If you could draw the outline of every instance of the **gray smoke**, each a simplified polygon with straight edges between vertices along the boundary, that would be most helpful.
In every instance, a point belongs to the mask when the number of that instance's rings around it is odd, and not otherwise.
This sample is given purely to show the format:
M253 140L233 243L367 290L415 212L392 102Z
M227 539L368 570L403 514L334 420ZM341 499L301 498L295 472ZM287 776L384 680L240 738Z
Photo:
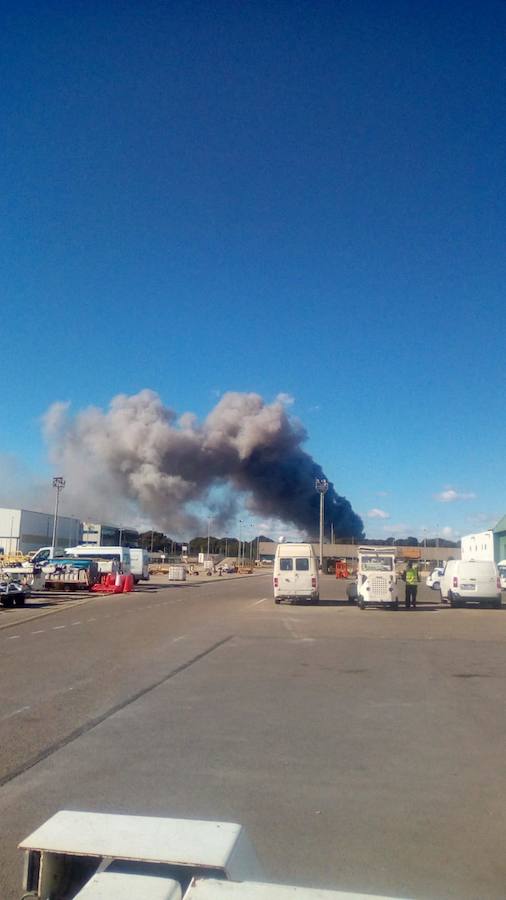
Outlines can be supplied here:
M187 535L203 522L197 508L204 502L212 510L214 526L225 526L235 515L238 491L252 512L271 516L294 525L311 536L317 533L319 500L314 485L316 477L324 477L321 468L301 446L307 435L301 424L286 413L286 399L282 395L270 405L255 393L226 393L202 423L191 413L179 417L150 389L132 396L117 395L106 412L93 406L71 417L68 404L54 403L42 418L52 460L66 479L65 497L67 511L71 505L84 519L107 521L137 521L140 513L148 524L178 535ZM326 499L326 524L333 523L336 536L361 538L363 525L346 499L338 495L331 484Z

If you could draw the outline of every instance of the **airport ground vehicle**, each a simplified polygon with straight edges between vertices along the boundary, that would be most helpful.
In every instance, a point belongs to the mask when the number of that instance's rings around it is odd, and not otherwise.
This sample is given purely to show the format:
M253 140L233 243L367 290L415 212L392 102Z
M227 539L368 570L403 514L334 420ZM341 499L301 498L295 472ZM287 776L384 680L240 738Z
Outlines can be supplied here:
M440 586L440 581L442 576L444 572L444 568L435 568L429 575L426 579L426 585L434 590L439 590Z
M26 597L29 592L27 585L22 584L21 581L11 574L3 573L0 576L0 603L5 607L12 608L14 605L19 606L24 606Z
M67 591L84 590L90 590L99 580L99 568L96 561L85 558L72 558L64 557L51 559L43 566L41 576L43 580L43 586L45 590Z
M138 548L129 548L130 558L130 570L136 584L137 583L142 580L148 581L150 576L149 573L149 555L146 549Z
M312 545L308 543L280 543L277 548L274 561L273 584L275 604L279 604L283 600L305 599L309 602L315 604L319 603L319 581L317 560Z
M465 606L468 601L501 608L501 590L498 569L494 562L482 560L448 560L440 584L441 601L453 607Z
M111 571L115 564L120 573L126 575L131 573L131 564L130 549L122 546L101 546L91 545L81 545L65 548L65 554L68 556L80 557L97 561L99 571L103 574Z
M357 581L348 585L347 594L350 601L356 600L362 610L369 606L380 606L398 610L399 603L395 565L395 551L389 548L381 547L360 547L358 551L358 560Z

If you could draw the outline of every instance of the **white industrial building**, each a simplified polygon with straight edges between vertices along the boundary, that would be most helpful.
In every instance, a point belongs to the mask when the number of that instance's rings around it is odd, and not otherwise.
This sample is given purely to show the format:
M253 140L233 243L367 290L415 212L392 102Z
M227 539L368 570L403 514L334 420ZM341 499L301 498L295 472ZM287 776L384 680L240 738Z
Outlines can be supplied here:
M494 534L492 530L488 530L483 532L462 536L461 541L461 549L462 559L467 560L494 560Z
M55 515L23 509L0 508L0 553L9 554L20 553L24 554L44 546L51 546ZM59 547L74 546L82 542L82 522L76 518L59 515L57 521L57 531L55 545Z
M479 560L492 560L498 563L506 558L506 515L496 525L494 528L486 531L467 535L462 537L461 541L462 555L462 559L468 560L472 559Z

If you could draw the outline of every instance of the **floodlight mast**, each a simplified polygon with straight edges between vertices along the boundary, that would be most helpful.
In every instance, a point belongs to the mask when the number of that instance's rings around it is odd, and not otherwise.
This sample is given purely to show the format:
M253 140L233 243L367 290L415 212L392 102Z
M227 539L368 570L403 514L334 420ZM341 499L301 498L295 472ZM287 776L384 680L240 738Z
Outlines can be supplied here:
M59 506L59 498L61 490L65 487L65 481L62 476L53 477L52 484L56 491L55 512L54 511L53 531L51 553L51 557L53 557L55 553L57 529L58 514Z
M319 569L322 570L323 566L323 541L324 519L324 498L329 486L329 482L323 478L321 479L316 479L315 483L315 487L320 496L320 517L319 540L320 544L319 557Z

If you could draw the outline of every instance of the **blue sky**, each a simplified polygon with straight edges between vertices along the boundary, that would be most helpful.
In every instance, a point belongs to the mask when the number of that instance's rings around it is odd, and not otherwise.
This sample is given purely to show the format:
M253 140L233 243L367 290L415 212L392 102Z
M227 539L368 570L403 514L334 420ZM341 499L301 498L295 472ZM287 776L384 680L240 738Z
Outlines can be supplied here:
M215 2L72 3L4 4L1 34L2 122L2 356L4 415L0 452L40 475L52 473L41 436L39 417L53 401L70 401L76 411L92 403L105 407L116 393L152 388L175 410L205 416L223 391L256 391L270 401L281 391L295 398L290 410L308 429L307 448L365 521L367 534L459 534L487 527L506 512L505 445L505 196L506 98L504 45L506 9L503 3Z

